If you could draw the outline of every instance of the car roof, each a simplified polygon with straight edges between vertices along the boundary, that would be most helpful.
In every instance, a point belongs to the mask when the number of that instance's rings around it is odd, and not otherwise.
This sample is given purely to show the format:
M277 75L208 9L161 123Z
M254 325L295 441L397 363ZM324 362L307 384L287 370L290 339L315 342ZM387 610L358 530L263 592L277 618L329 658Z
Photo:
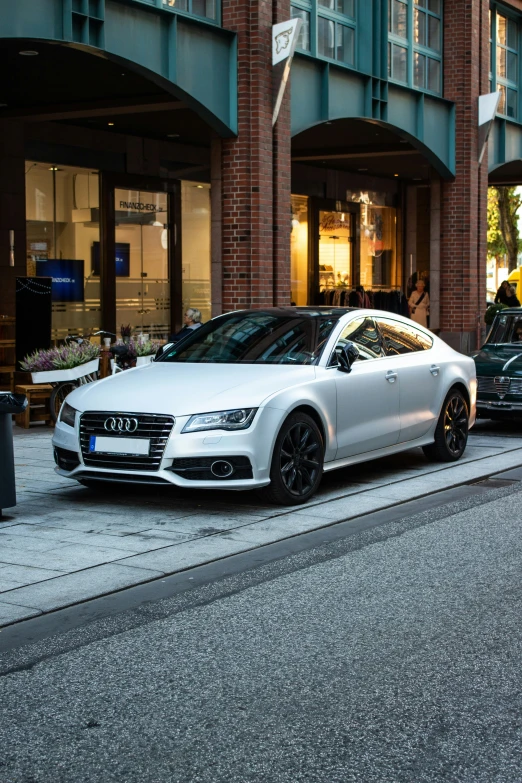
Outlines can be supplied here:
M509 308L502 308L504 309L498 311L497 315L511 315L513 314L518 315L522 314L522 307L513 307Z
M253 309L249 309L225 313L222 315L231 315L238 312L245 314L253 314L266 313L279 316L299 315L305 317L314 318L334 315L339 317L360 309L355 307L301 306L282 306L278 307L264 307Z

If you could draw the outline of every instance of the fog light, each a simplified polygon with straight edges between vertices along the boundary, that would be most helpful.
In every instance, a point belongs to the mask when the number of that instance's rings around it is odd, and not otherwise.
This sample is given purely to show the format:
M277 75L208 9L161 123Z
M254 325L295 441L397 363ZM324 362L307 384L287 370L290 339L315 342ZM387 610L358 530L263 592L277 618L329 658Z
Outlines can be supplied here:
M233 474L234 470L234 466L230 462L223 460L217 460L211 464L211 473L217 478L227 478Z

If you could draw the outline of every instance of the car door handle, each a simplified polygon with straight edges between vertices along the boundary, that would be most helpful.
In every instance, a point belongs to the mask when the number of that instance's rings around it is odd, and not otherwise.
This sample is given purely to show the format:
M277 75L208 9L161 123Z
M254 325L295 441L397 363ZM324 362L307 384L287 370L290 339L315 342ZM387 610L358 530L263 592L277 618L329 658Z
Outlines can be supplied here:
M397 378L398 377L397 372L389 370L386 374L386 380L391 383L394 383Z
M433 376L437 376L438 375L440 371L440 367L435 365L433 365L430 367L430 371Z

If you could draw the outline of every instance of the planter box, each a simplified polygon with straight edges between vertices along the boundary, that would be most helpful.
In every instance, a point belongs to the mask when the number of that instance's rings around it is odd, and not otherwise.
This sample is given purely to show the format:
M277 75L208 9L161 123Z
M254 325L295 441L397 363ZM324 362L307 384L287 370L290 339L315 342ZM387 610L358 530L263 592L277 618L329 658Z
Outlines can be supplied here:
M84 376L98 371L99 367L99 358L73 368L69 369L34 372L30 373L34 384L43 383L59 383L63 381L76 380Z
M155 356L155 354L150 354L152 355L144 356L138 356L136 360L136 367L138 367L146 365L150 363L154 360Z

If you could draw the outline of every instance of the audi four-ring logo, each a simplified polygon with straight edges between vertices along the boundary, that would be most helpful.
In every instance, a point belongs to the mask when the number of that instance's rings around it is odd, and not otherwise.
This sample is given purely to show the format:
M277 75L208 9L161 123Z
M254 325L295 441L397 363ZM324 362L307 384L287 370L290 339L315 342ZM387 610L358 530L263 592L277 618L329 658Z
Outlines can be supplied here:
M134 433L138 428L139 424L137 418L110 417L105 420L104 427L106 431L119 432L123 432Z

